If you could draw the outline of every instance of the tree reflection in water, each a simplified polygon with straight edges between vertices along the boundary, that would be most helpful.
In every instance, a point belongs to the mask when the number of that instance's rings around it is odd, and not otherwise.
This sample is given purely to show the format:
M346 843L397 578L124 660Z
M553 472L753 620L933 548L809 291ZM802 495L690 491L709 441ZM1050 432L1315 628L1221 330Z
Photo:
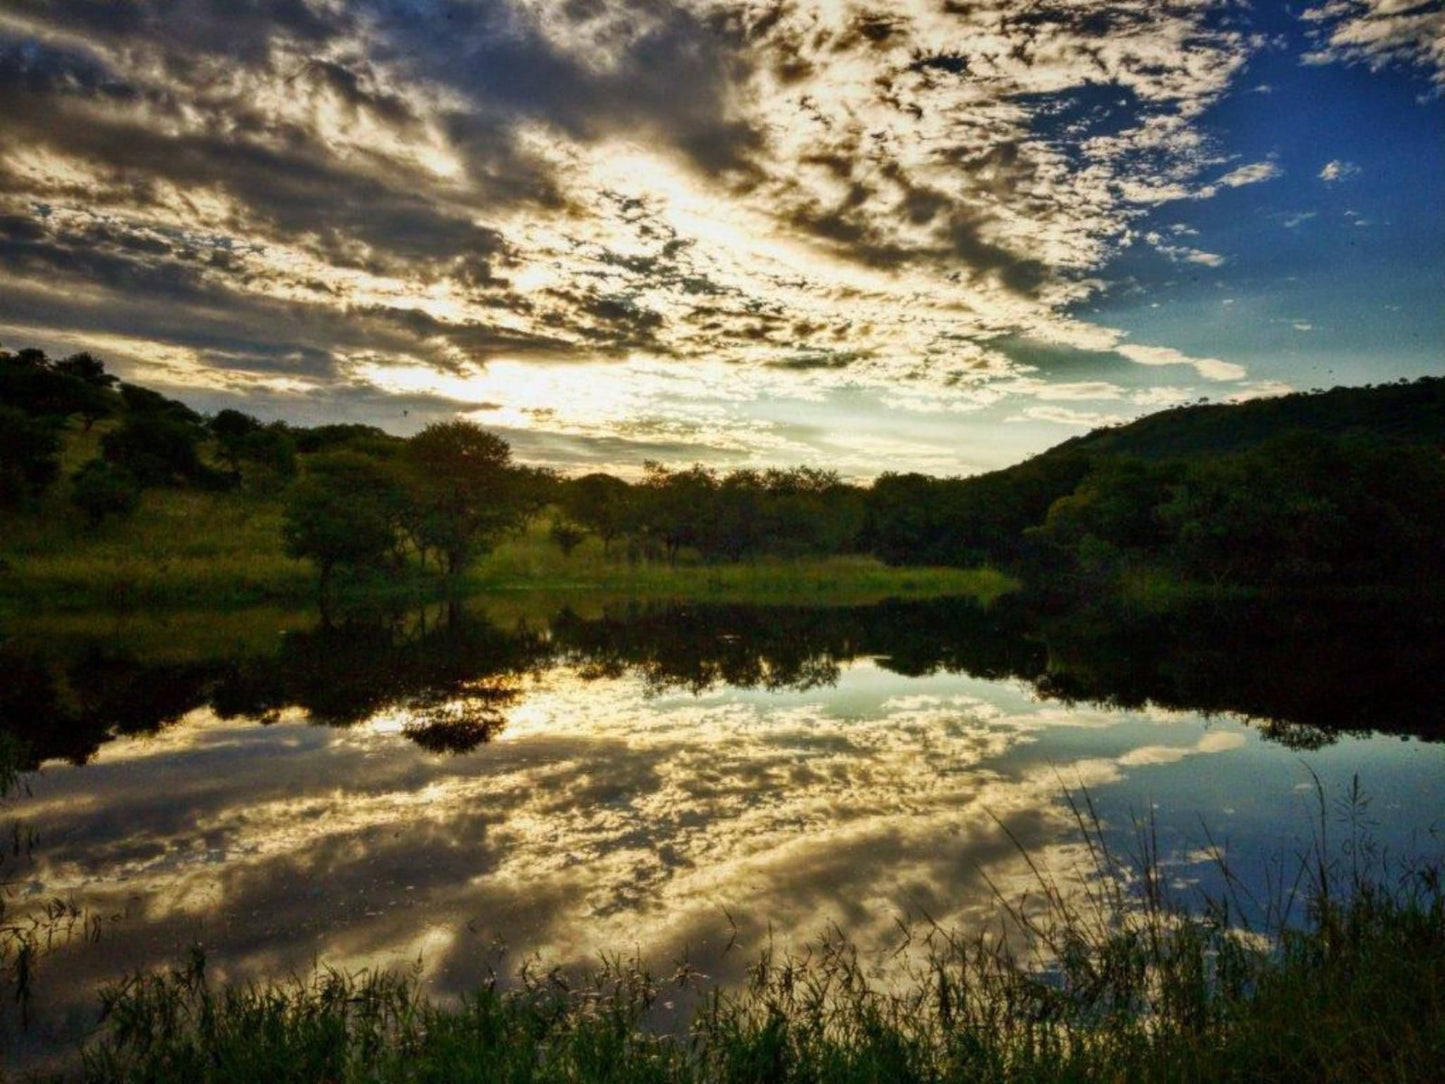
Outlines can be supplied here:
M1050 615L1026 599L1005 599L986 608L968 599L832 608L619 604L587 617L564 608L546 620L516 621L505 627L457 603L288 632L269 650L220 650L181 662L128 641L122 624L105 621L93 635L17 635L0 645L0 727L27 741L35 760L86 761L114 735L154 733L200 707L210 707L223 719L250 717L266 722L299 711L316 724L347 727L388 714L400 718L399 731L433 753L463 753L496 737L531 678L555 666L571 666L584 681L638 675L648 691L702 693L717 687L800 691L833 685L848 662L865 657L896 673L912 676L943 672L1026 682L1043 698L1121 708L1158 707L1235 715L1257 721L1268 737L1299 746L1320 745L1339 732L1384 731L1438 739L1442 725L1433 708L1445 693L1445 639L1432 609L1364 604L1264 604L1182 610L1157 615L1077 611Z

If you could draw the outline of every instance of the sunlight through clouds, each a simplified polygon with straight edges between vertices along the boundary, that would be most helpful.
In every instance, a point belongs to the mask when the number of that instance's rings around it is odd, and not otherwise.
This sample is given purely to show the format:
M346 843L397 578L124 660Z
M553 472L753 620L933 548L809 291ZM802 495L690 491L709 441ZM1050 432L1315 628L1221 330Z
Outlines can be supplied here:
M1123 267L1143 242L1170 266L1222 276L1240 264L1233 247L1187 224L1160 234L1161 209L1254 200L1295 176L1276 150L1236 147L1210 118L1284 40L1230 0L941 4L917 0L877 7L857 2L465 0L431 6L379 0L240 10L209 0L181 9L137 0L135 20L74 0L0 13L0 334L83 348L124 340L123 373L172 356L158 384L214 407L247 398L267 416L316 415L328 402L384 423L487 407L495 424L532 432L537 456L573 454L545 436L610 443L619 455L675 411L670 437L709 457L793 463L821 453L841 396L864 396L880 428L914 413L972 415L980 425L1027 413L1070 377L1028 361L1018 343L1100 353L1101 381L1143 379L1131 366L1187 366L1207 383L1245 380L1251 364L1120 326L1092 311L1106 296L1151 285ZM1304 13L1318 48L1304 59L1435 62L1438 18L1400 5L1332 1ZM767 400L806 404L790 437L761 418ZM1341 159L1318 175L1332 181L1355 167ZM947 456L938 439L920 458Z

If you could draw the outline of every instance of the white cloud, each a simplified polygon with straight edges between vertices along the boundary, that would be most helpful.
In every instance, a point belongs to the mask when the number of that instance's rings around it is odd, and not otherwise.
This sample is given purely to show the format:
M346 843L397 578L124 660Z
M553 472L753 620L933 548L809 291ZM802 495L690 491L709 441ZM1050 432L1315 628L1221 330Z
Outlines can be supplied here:
M1227 262L1225 257L1221 255L1186 246L1157 245L1157 250L1175 263L1191 263L1216 268L1222 266Z
M1216 183L1229 187L1239 187L1267 181L1282 176L1283 170L1274 161L1264 161L1241 166L1220 177Z
M1303 58L1306 63L1317 64L1336 62L1350 64L1363 63L1375 70L1396 64L1426 68L1437 90L1445 88L1445 7L1437 3L1414 0L1329 0L1322 5L1304 10L1300 17L1312 26L1311 35L1316 47Z
M1184 190L1168 198L1182 198L1187 197L1196 200L1210 199L1219 194L1222 188L1237 188L1268 181L1283 175L1283 169L1273 160L1247 164L1236 168L1226 173L1213 182L1202 186L1192 191Z
M1134 363L1146 366L1161 366L1184 365L1192 366L1203 379L1214 381L1234 381L1243 379L1246 375L1245 368L1237 364L1213 358L1191 358L1175 348L1125 343L1115 347L1116 352Z
M1328 183L1338 182L1357 175L1360 171L1360 167L1351 162L1337 159L1329 161L1318 173L1318 178Z
M1238 403L1263 398L1275 397L1292 393L1295 389L1287 383L1280 381L1258 381L1247 383L1239 390L1230 394L1225 398L1225 402Z
M1093 429L1123 420L1120 416L1078 411L1070 408L1046 406L1027 407L1022 411L1005 419L1009 423L1039 421L1062 425Z
M595 115L577 93L524 108L458 63L454 41L372 13L343 20L344 4L311 5L332 33L311 49L269 25L257 63L193 63L182 19L160 15L145 38L84 37L36 7L14 17L23 32L56 49L81 49L123 93L81 117L58 95L43 140L0 140L0 165L25 182L0 213L51 206L50 232L82 234L100 213L154 250L203 222L223 223L237 272L198 271L219 301L203 314L239 313L207 340L264 332L320 373L381 394L479 396L498 425L595 437L641 428L669 439L784 454L776 428L742 425L727 407L738 392L813 400L835 389L866 390L885 406L960 412L998 401L1023 371L996 346L1006 335L1089 350L1110 350L1122 333L1072 317L1151 204L1262 182L1281 173L1272 160L1238 166L1201 189L1229 161L1200 119L1229 90L1260 43L1213 17L1234 0L1039 1L1023 26L1013 0L944 6L933 0L898 0L870 22L856 4L820 0L771 6L709 0L654 4L518 0L489 29L500 52L519 42L586 72L575 83L600 89ZM100 135L149 132L229 150L244 163L276 152L257 132L279 132L324 183L288 186L178 168L182 156L152 155L125 180L68 133L93 126ZM622 79L679 25L699 59L698 84L653 94ZM90 283L103 332L164 340L182 320L168 310L141 331L142 314L130 297ZM1058 109L1108 85L1122 100L1094 122L1057 123ZM338 342L338 331L369 310L395 314L386 341ZM194 349L186 362L194 383L233 378L224 349ZM1155 243L1170 260L1218 268L1226 258L1198 247ZM745 160L702 166L696 145L713 140ZM279 206L281 195L313 187L326 195L299 209ZM1238 365L1178 357L1205 375L1236 372ZM518 400L536 387L554 396L552 414ZM655 418L678 400L691 404L670 428ZM561 358L581 366L570 381L550 375ZM1189 238L1195 230L1176 224L1162 238ZM376 237L389 205L397 228ZM362 348L374 354L372 369L354 364ZM163 101L187 103L162 117Z
M1179 405L1188 401L1194 397L1194 392L1187 388L1164 386L1157 386L1130 394L1130 402L1136 405L1153 409L1159 409Z

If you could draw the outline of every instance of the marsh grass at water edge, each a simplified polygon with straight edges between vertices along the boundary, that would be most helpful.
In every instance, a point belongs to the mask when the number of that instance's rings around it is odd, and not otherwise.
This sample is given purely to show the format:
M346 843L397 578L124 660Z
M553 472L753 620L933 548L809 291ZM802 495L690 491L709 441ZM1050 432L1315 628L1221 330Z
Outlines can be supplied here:
M1056 874L1032 862L1034 887L1023 899L1002 899L999 926L964 937L923 919L900 926L901 971L884 980L838 932L827 935L802 954L763 951L740 990L718 988L681 961L672 975L651 974L637 957L611 956L581 980L533 964L513 982L490 980L456 1006L430 1002L412 975L378 970L348 974L326 969L282 985L212 987L199 949L177 971L136 975L106 991L103 1029L84 1054L82 1076L95 1081L670 1081L704 1082L1424 1080L1445 1061L1445 905L1438 864L1417 858L1398 864L1372 851L1362 814L1369 802L1357 784L1333 813L1319 786L1320 815L1309 851L1268 901L1248 898L1221 848L1214 851L1228 887L1217 897L1190 901L1169 888L1148 820L1138 822L1130 856L1112 854L1087 793L1071 805L1092 862L1073 891ZM656 1028L658 1007L677 998L696 1007L686 1031Z

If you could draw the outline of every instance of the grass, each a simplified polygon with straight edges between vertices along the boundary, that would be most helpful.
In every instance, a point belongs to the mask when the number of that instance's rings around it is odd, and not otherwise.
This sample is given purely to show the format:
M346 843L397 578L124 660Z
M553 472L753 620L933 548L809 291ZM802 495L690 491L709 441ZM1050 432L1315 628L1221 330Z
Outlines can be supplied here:
M134 517L89 529L67 502L63 485L56 487L36 514L11 516L0 542L0 613L202 608L213 611L267 604L311 605L316 595L315 573L308 563L286 557L281 548L282 505L278 498L249 494L218 494L186 490L147 490ZM989 569L891 568L864 556L752 561L730 565L654 561L629 562L620 545L610 555L592 538L567 557L547 537L548 522L540 521L477 560L462 580L464 592L598 592L639 597L704 599L709 601L859 604L886 599L971 595L990 600L1015 586L1005 575ZM440 596L450 588L440 578L413 568L399 575L376 575L342 585L343 599L419 601Z
M22 524L7 541L2 557L7 567L0 580L0 595L27 605L41 604L52 609L125 608L193 603L227 607L301 596L314 591L310 566L284 556L280 544L281 509L277 502L258 499L228 500L213 494L179 490L149 490L133 519L107 522L92 532L68 515L42 517Z
M1242 922L1237 887L1192 909L1171 898L1146 824L1133 863L1109 854L1096 817L1075 807L1096 866L1082 894L1063 891L1048 870L1037 869L1033 899L1005 904L1001 929L964 939L930 924L904 980L871 979L853 947L834 935L800 957L762 953L741 990L711 988L686 967L662 980L633 960L612 958L578 983L556 972L524 971L515 984L487 983L457 1006L429 1002L412 976L371 972L347 975L325 969L285 985L210 987L199 950L178 972L139 974L105 992L103 1033L83 1054L83 1076L91 1081L378 1081L737 1082L953 1082L1356 1080L1425 1080L1445 1064L1445 901L1437 868L1416 864L1404 878L1362 873L1357 845L1347 865L1323 859L1323 812L1316 853L1269 910L1271 929L1254 931ZM659 1001L687 994L696 1008L685 1033L652 1027Z
M547 525L540 521L519 537L504 542L474 565L466 577L469 586L480 591L545 590L593 591L632 597L673 597L726 602L862 604L894 597L902 599L968 595L988 602L1016 588L1016 582L997 570L888 566L870 557L858 555L788 559L764 557L736 564L710 565L684 559L675 566L661 560L629 562L619 544L609 554L598 539L589 539L567 556L546 538Z

